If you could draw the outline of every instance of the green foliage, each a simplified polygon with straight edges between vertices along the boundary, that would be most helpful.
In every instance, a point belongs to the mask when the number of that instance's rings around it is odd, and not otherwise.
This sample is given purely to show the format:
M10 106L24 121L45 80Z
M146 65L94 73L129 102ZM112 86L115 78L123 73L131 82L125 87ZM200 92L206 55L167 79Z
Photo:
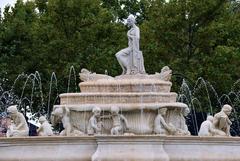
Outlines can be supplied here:
M174 90L178 91L177 85L182 84L182 77L186 78L190 82L202 77L210 82L216 88L218 93L224 93L228 91L236 80L239 79L240 65L240 43L239 39L240 35L240 14L238 9L239 3L221 0L171 0L167 2L163 0L48 0L39 0L23 2L22 0L18 0L14 7L6 6L3 13L4 17L0 17L0 77L7 89L11 87L18 74L24 73L28 74L37 72L41 73L44 102L46 105L48 98L49 82L53 71L57 75L59 88L56 94L66 91L69 75L69 70L71 66L75 67L76 72L79 72L81 68L86 68L98 73L104 73L106 69L109 74L115 76L122 73L114 54L121 49L127 46L126 28L122 23L129 13L136 15L138 24L141 30L141 49L144 55L146 71L149 73L159 72L164 65L169 65L174 71ZM21 96L23 83L17 83L14 91ZM27 87L25 93L31 93L31 87ZM76 88L70 88L69 91L74 92ZM39 97L42 93L36 92Z

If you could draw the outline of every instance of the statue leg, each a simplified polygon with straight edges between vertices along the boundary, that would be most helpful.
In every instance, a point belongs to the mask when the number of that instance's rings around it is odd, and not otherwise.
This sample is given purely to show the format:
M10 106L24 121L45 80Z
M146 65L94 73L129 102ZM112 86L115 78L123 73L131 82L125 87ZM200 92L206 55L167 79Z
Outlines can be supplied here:
M122 69L122 75L125 74L126 74L126 70L122 62L123 62L121 59L121 51L120 51L115 55Z
M129 57L130 49L128 48L126 48L119 51L119 52L115 54L116 57L123 71L122 74L127 74L125 73L129 72L130 68L129 67L129 59L128 61Z

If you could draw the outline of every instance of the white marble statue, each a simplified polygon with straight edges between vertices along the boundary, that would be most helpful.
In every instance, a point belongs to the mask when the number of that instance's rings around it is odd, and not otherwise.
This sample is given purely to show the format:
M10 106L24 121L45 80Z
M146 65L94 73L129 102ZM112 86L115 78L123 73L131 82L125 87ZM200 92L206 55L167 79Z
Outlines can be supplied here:
M111 109L111 117L113 122L113 126L111 130L111 135L119 135L124 134L125 131L128 130L128 122L126 118L121 114L119 114L119 107L115 106L112 106Z
M180 108L172 109L168 110L166 117L166 119L165 119L167 123L171 123L176 129L176 131L174 135L180 135L182 136L191 135L189 131L188 132L188 127L187 127L185 118L189 113L190 111L188 107L184 108Z
M167 66L165 66L161 69L160 78L160 79L166 81L170 81L171 79L172 74L172 70Z
M155 134L170 135L174 135L176 133L176 129L171 123L167 124L164 118L164 117L166 114L167 108L160 108L158 111L158 115L156 117L154 121L154 132Z
M52 136L53 134L52 127L44 116L41 116L39 119L39 123L41 124L39 128L37 130L38 136Z
M230 105L226 104L222 107L222 110L218 113L214 115L213 121L213 125L215 133L214 137L215 136L231 136L230 131L230 125L233 123L229 120L228 116L231 114L232 108Z
M80 77L81 80L85 82L86 81L96 81L102 79L112 79L114 78L108 75L102 74L93 73L90 71L84 68L81 70L81 73L79 73Z
M190 113L190 109L188 108L183 108L185 109L181 110L180 115L180 119L178 121L181 126L180 128L177 128L177 131L175 135L184 135L182 136L186 135L184 136L189 135L191 135L191 133L190 133L186 124L186 122L185 117Z
M13 137L24 136L28 136L29 130L28 125L24 116L22 113L18 112L17 107L17 105L12 105L14 106L9 106L7 109L7 113L8 113L12 121L10 125L7 130L7 137Z
M156 73L152 75L148 75L148 78L154 79L158 79L166 81L170 81L171 79L172 74L172 70L167 66L165 66L161 69L161 73L156 72Z
M116 57L123 71L122 74L139 74L137 73L143 74L145 73L144 62L142 53L139 48L140 32L139 28L136 25L135 17L133 15L129 15L129 16L127 19L127 25L132 28L127 32L128 42L128 47L119 51L120 52L116 53Z
M213 116L209 115L207 118L207 120L203 122L202 123L200 127L200 129L198 133L198 136L212 136L216 133L213 131L215 131L213 127Z
M55 124L59 122L62 122L64 128L65 129L61 131L60 135L63 136L76 136L83 135L84 133L80 131L75 129L72 125L70 121L70 110L66 107L59 107L55 106L52 113L51 114L51 121L54 125Z
M101 111L102 110L98 107L94 107L92 110L93 115L91 117L89 120L87 131L88 135L101 134L102 130L102 122L100 117Z

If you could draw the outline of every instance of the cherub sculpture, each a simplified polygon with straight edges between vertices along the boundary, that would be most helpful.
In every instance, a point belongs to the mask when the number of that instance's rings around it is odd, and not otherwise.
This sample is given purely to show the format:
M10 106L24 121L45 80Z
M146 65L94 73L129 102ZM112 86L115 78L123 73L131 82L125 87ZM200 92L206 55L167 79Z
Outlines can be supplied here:
M154 132L155 134L170 135L174 135L176 131L176 128L171 124L167 124L165 121L164 117L166 114L167 109L165 108L160 108L158 111L158 115L156 117L154 121Z
M213 126L215 130L215 137L216 135L219 136L231 136L230 131L230 125L233 123L229 120L228 116L231 114L232 108L230 105L226 104L222 107L222 110L218 113L214 115L213 122Z
M39 118L39 122L41 125L37 130L38 136L52 136L53 134L52 128L48 121L47 120L44 116L42 116Z
M91 117L89 120L87 131L88 135L101 134L102 130L102 123L100 119L101 109L98 107L94 107L92 110L93 115Z
M51 114L51 120L52 124L56 124L57 123L62 122L64 128L65 129L61 131L60 135L63 136L74 136L83 135L84 133L78 130L73 127L70 121L70 112L69 108L65 107L62 107L54 106L53 112Z
M126 118L121 114L119 114L119 107L115 106L112 106L111 109L111 117L113 122L113 126L111 130L111 135L118 135L123 134L127 129L128 131L128 122Z
M198 136L212 136L216 133L214 132L215 130L213 128L213 116L209 115L207 118L207 120L203 122L202 123L200 127L200 129L198 133Z
M189 108L188 107L186 108L181 109L179 123L180 123L180 127L178 128L177 129L177 133L176 131L175 135L184 135L182 136L187 135L191 135L191 133L189 131L187 126L185 122L185 118L183 117L186 117L190 112Z
M28 136L29 132L29 128L25 118L23 114L19 112L18 113L17 106L18 105L12 105L14 106L10 106L7 108L7 112L10 117L12 121L7 130L7 137L13 137L24 136Z

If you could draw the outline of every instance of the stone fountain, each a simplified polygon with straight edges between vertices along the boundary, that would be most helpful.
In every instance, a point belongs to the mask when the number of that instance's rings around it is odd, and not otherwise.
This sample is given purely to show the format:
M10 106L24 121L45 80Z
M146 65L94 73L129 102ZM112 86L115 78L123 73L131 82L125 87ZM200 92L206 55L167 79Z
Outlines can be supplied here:
M65 93L60 95L60 105L54 105L50 120L54 124L62 121L64 129L59 136L45 136L53 134L48 132L49 126L45 118L41 118L42 124L40 131L42 137L22 137L0 138L0 160L5 161L48 161L52 160L63 161L84 161L88 160L99 161L186 161L196 160L197 161L240 160L240 138L225 137L229 135L229 129L231 122L228 118L232 108L225 106L223 110L211 119L204 123L201 134L203 137L190 136L184 117L189 113L189 109L187 105L176 101L177 94L171 91L171 70L168 66L163 67L160 73L148 74L145 71L143 57L142 53L139 49L140 30L135 24L135 19L131 14L127 20L130 27L131 27L127 34L129 42L128 47L119 51L116 55L118 61L123 70L122 75L114 77L107 75L94 73L86 69L81 69L80 78L82 81L79 85L81 93ZM220 137L209 137L218 133Z

